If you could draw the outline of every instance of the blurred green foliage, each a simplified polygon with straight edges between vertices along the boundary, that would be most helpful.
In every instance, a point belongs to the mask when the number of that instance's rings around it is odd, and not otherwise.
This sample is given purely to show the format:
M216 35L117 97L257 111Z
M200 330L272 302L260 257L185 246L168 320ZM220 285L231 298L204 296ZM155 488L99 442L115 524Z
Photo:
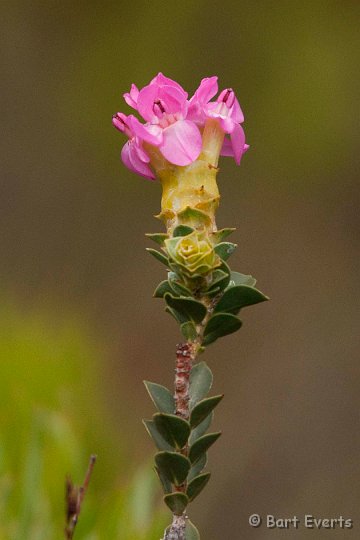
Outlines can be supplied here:
M1 337L0 346L1 369L0 374L1 413L0 422L0 540L48 540L61 538L64 525L64 481L66 473L71 474L75 483L81 484L90 453L98 451L99 457L83 507L75 537L90 540L110 539L133 540L158 539L163 529L163 517L155 509L154 493L156 480L150 465L140 467L130 480L119 482L114 479L128 469L125 453L106 419L98 388L94 347L83 328L73 317L69 320L54 320L45 313L21 314L7 305L0 314Z

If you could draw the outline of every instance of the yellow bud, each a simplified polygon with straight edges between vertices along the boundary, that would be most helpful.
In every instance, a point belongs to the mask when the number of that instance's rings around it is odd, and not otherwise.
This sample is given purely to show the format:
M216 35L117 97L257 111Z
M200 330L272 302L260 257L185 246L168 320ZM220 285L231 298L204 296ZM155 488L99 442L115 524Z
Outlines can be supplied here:
M204 276L220 265L221 261L214 251L212 244L203 232L195 231L190 234L183 237L177 237L165 240L165 246L171 261L177 265L182 273L189 277Z

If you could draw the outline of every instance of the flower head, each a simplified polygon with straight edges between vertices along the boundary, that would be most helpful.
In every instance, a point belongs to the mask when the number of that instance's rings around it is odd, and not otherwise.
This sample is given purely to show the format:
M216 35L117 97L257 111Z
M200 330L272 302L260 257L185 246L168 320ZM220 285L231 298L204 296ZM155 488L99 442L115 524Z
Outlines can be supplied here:
M187 94L179 84L159 73L150 83L139 91L136 86L132 85L130 92L124 95L125 101L131 106L136 109L145 121L145 125L139 123L133 126L135 134L145 142L157 147L164 158L174 165L186 166L196 160L201 152L202 143L201 134L196 124L186 119L188 107Z
M187 93L178 83L159 73L148 85L139 90L133 83L129 92L124 94L125 102L137 111L145 123L140 122L134 115L127 116L119 113L113 117L114 126L130 138L122 152L122 158L126 166L141 175L151 179L155 177L152 169L156 169L154 155L160 155L161 159L170 166L174 165L183 167L191 164L200 159L205 147L203 134L208 122L215 122L218 127L218 134L221 146L213 162L217 162L218 154L233 156L236 162L240 163L241 156L246 149L244 132L240 125L244 119L240 106L232 89L223 90L216 101L211 101L218 92L217 77L204 78L190 101ZM224 135L229 135L230 139L224 139Z

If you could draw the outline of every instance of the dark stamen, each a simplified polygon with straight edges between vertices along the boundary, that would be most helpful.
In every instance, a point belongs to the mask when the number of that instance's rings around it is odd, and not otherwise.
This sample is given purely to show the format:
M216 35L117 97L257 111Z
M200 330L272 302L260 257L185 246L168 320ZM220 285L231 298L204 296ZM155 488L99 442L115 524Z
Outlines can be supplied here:
M159 99L154 101L154 106L157 105L161 112L164 113L165 113L165 109L162 102Z
M120 122L124 125L125 125L125 124L124 120L120 117L118 113L115 114L111 117L114 119L115 119Z
M223 98L223 102L225 102L225 104L228 99L230 95L233 91L231 88L228 88Z

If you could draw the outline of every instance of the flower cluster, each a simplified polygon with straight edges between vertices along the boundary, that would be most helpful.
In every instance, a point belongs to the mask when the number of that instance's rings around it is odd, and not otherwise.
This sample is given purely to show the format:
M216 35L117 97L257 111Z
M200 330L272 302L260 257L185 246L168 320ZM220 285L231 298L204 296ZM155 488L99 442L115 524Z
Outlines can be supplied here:
M124 163L129 169L149 179L155 179L149 149L154 148L172 165L181 166L189 165L199 158L203 145L203 132L208 122L215 122L223 138L220 155L235 157L236 164L240 163L241 157L248 147L245 143L245 136L241 124L244 119L239 103L232 89L226 89L221 92L215 101L211 101L218 92L217 76L203 79L194 95L189 100L187 92L176 82L159 73L149 84L140 90L133 84L129 93L123 94L127 104L136 110L146 123L142 123L135 115L126 115L120 112L113 116L113 125L129 138L122 150L121 156Z

